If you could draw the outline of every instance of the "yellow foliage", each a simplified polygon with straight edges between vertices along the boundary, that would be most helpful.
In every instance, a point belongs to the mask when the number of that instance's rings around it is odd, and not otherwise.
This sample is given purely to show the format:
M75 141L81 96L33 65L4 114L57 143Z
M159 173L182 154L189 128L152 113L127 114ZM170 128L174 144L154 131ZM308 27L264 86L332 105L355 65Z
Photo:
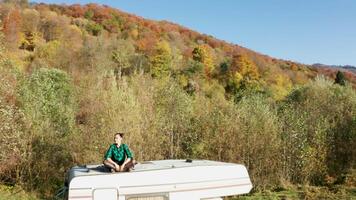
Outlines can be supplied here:
M279 100L283 99L286 95L287 96L292 88L292 83L288 76L281 74L277 74L275 77L274 82L271 86L270 88L271 88L272 95L274 99Z
M232 79L231 79L234 85L238 86L239 84L240 86L240 82L243 80L243 76L238 72L235 72L233 75Z
M189 81L188 78L184 75L179 75L178 77L178 81L180 86L185 87L187 86Z
M135 29L131 29L129 32L130 37L131 35L131 38L136 39L138 38L139 33L137 28L133 28Z
M41 60L45 61L45 64L46 62L48 66L55 66L56 60L58 57L61 44L58 40L54 40L46 43L40 46L36 47L35 51L34 52L34 57L38 58Z
M231 67L232 71L232 73L237 72L245 79L250 80L258 80L260 77L260 75L256 65L246 56L244 55L235 55L233 58Z
M212 49L207 45L200 45L195 48L194 49L192 53L193 55L193 59L196 61L203 63L204 67L205 76L210 77L215 68L214 63L214 57L212 51Z

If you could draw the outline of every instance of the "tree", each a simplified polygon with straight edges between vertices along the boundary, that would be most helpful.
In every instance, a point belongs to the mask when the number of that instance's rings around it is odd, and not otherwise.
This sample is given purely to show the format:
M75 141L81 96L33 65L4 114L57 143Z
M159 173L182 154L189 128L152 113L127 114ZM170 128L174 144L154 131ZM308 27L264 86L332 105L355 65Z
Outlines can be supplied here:
M50 11L44 11L46 12L41 12L41 18L40 29L42 33L43 37L47 42L60 39L62 35L64 30L63 28L70 23L70 19L67 17L60 15L59 16L56 12Z
M2 2L6 3L7 4L12 4L17 5L21 7L27 7L29 5L28 0L3 0Z
M260 75L256 66L247 56L236 54L238 55L234 55L233 58L231 66L231 70L234 75L236 72L240 74L243 78L244 79L248 81L254 80L258 80L260 76Z
M26 33L29 32L37 32L38 26L40 22L40 16L39 12L33 9L24 9L22 13L22 31Z
M356 93L350 86L342 87L333 83L329 80L322 77L317 77L315 81L309 83L292 91L283 104L279 112L283 128L282 137L283 143L281 152L284 160L283 165L284 176L294 182L307 182L315 184L325 184L328 176L340 179L353 168L356 154L355 148L347 148L355 145L356 129L355 117L356 105Z
M193 54L193 60L203 63L204 67L204 69L205 75L210 78L213 71L215 68L214 64L214 60L211 48L207 45L199 45L193 49L192 56Z
M111 33L117 33L121 32L123 22L122 18L118 15L114 15L109 19L107 19L102 22L104 28L110 32Z
M154 51L154 54L149 58L150 62L150 67L151 75L154 77L161 77L168 76L169 74L171 64L172 60L172 54L170 46L168 42L164 41L161 41L156 44Z
M102 32L103 28L100 24L93 22L89 22L86 26L86 30L91 34L95 36L101 35L99 34Z
M22 32L23 32L21 40L21 44L20 49L25 49L29 51L34 51L38 39L38 35L37 31L40 20L40 15L36 10L32 9L25 9L22 13Z
M258 84L259 85L258 81L260 77L260 75L256 66L248 57L244 55L237 54L233 56L229 70L228 75L228 80L227 89L235 93L240 89L244 89L242 90L248 89L252 91L254 91L259 88Z
M62 136L70 134L73 130L74 122L74 106L73 89L68 74L63 71L56 69L39 68L26 80L25 80L20 90L21 102L23 105L24 111L28 119L32 121L33 128L35 128L38 134L45 133L55 133L55 135Z
M335 82L335 83L340 85L345 86L346 81L344 73L343 73L340 71L338 71L336 75Z
M6 41L9 47L13 48L17 48L19 45L20 36L21 26L22 19L21 18L20 11L17 9L11 9L9 13L5 16L3 26L3 33L4 31Z
M132 43L132 42L125 40L119 40L117 45L116 43L117 48L112 53L112 59L117 65L117 74L120 78L123 72L125 74L123 75L127 75L128 74L130 70L129 69L131 66L131 61L133 57L135 54L135 49Z
M24 38L22 39L20 49L25 49L29 51L34 51L35 47L35 37L36 37L34 33L30 32L26 32L24 35Z

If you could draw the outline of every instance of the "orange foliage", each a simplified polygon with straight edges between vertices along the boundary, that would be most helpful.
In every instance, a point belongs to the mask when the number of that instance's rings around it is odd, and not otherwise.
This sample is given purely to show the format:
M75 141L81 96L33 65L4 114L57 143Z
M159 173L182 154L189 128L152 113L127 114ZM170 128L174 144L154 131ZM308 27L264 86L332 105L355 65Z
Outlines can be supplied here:
M17 47L19 42L20 37L21 23L21 15L19 10L15 8L16 9L11 9L7 15L4 19L3 24L3 33L4 31L6 41L13 47Z
M79 4L75 4L70 6L69 6L67 10L66 8L65 14L76 18L81 17L83 17L86 10L86 9Z
M161 21L163 22L160 22L161 31L164 32L179 32L179 30L178 25L165 21Z
M189 58L193 57L192 51L193 53L193 48L188 48L184 50L182 54L185 58Z
M145 52L149 54L151 54L151 53L153 49L155 44L156 44L158 40L155 36L150 37L146 36L148 37L144 37L138 40L137 39L136 45L138 50L144 52Z

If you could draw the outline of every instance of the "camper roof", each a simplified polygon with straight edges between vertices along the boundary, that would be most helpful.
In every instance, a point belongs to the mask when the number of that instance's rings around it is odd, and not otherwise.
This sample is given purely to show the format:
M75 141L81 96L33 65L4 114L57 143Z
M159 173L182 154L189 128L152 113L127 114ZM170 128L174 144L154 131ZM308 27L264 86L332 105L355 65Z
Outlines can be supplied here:
M233 165L237 165L232 163L227 163L215 161L203 160L157 160L155 161L150 161L139 163L135 166L134 170L129 173L132 173L145 171L158 170L176 168L194 167L199 166L210 166ZM72 168L71 169L69 173L69 181L73 178L75 177L82 176L111 174L108 169L107 169L101 164L102 165L95 164L97 165L92 165L76 166Z

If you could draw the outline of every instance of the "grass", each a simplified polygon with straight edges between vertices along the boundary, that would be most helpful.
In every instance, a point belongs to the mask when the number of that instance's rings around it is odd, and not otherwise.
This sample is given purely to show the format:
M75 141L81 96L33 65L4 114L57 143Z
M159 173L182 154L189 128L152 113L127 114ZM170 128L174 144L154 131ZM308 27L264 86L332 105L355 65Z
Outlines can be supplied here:
M247 195L232 197L225 198L225 200L297 200L301 199L308 200L356 200L356 187L348 186L343 186L325 187L303 186L298 187L294 186L287 189L279 188L278 190L272 191L267 190L267 191L251 193L252 194ZM19 187L15 187L0 185L0 200L40 200L40 198L36 197L35 193L26 192Z
M356 187L336 186L330 188L328 187L301 186L303 187L296 187L285 189L280 189L277 191L271 191L257 192L247 195L240 196L227 198L224 200L297 200L301 199L306 200L315 200L313 199L320 200L356 200Z
M20 187L16 187L0 185L0 200L39 200L34 193L26 192L22 189Z

